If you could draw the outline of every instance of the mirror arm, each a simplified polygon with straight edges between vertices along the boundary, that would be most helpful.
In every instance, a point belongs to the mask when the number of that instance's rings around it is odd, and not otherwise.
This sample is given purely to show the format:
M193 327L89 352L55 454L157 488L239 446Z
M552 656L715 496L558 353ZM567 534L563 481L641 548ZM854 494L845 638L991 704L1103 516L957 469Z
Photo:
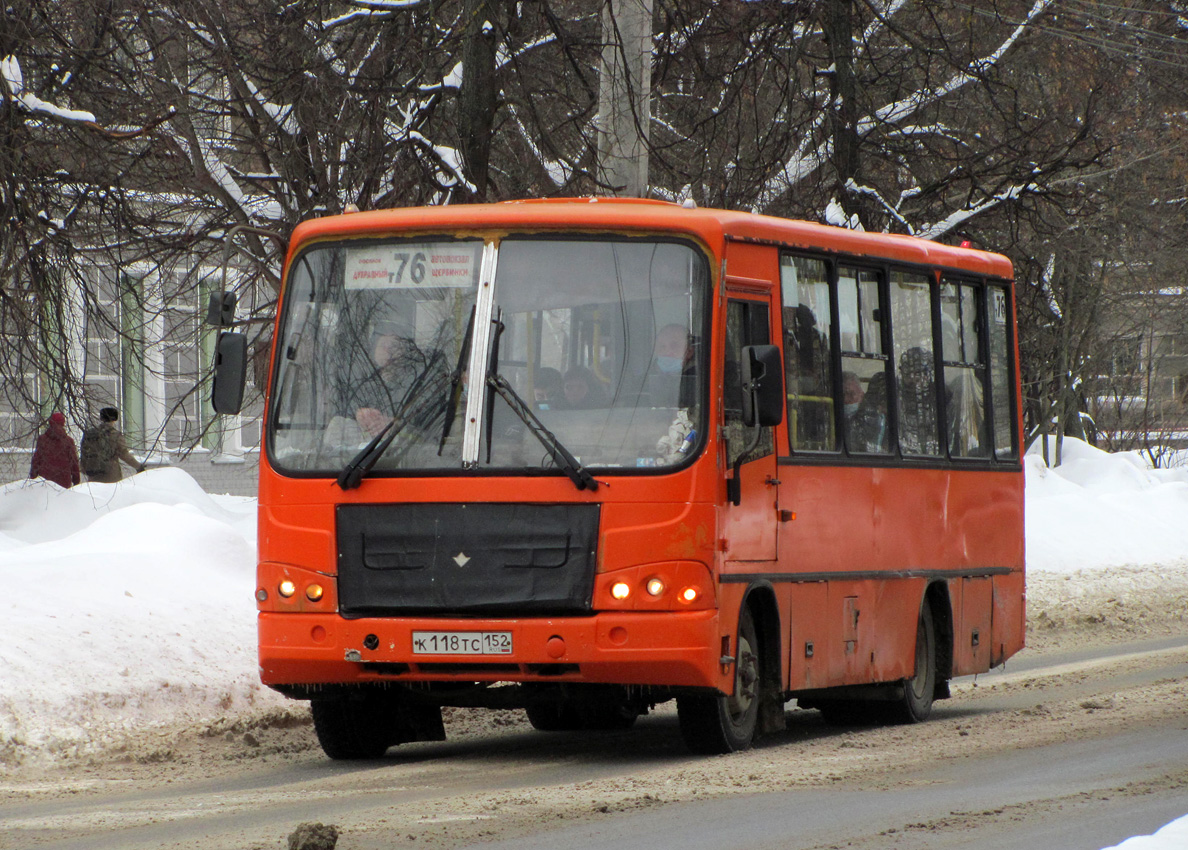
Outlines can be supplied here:
M738 507L741 503L741 485L740 472L743 459L752 453L758 446L762 438L764 426L756 423L752 426L753 434L750 440L743 450L734 460L732 466L732 477L727 480L727 499L733 505ZM753 381L749 389L754 400L752 409L756 410L758 406L758 390Z

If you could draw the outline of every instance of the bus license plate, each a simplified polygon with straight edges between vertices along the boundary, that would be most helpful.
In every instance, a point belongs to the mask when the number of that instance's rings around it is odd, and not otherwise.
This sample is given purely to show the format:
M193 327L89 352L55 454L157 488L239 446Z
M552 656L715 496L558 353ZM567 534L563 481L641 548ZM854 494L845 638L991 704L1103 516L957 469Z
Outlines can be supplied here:
M512 635L511 631L491 632L416 631L412 633L413 654L482 655L501 655L512 654Z

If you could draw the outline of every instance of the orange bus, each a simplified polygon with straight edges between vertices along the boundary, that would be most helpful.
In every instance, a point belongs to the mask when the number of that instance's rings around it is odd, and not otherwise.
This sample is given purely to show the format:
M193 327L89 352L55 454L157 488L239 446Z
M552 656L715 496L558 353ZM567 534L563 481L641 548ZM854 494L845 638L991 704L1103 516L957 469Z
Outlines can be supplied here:
M364 212L307 221L290 238L276 327L259 482L259 659L262 682L291 697L310 700L317 736L331 759L374 758L400 742L444 739L441 706L516 707L540 730L625 728L656 705L674 698L683 738L694 752L730 753L781 727L791 698L833 720L922 721L954 676L987 671L1022 648L1024 635L1024 516L1012 266L1004 256L916 239L653 201L590 198ZM216 375L216 407L234 410L242 391L243 341L228 331Z

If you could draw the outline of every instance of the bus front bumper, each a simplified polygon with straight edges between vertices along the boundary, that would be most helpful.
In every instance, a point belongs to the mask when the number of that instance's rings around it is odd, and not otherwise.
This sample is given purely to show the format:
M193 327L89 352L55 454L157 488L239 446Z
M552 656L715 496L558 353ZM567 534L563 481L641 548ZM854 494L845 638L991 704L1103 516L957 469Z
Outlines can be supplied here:
M717 610L603 613L585 617L502 619L368 618L346 620L334 614L261 612L258 619L260 676L265 685L342 685L389 681L454 681L573 682L729 689L734 669L723 659L731 643L720 632Z

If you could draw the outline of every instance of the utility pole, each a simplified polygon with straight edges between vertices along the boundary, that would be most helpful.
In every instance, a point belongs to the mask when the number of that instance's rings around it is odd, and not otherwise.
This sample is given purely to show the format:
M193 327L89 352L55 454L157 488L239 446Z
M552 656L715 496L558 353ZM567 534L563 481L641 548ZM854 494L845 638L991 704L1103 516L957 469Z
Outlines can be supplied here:
M648 189L648 130L650 122L650 72L652 53L652 22L653 0L607 0L602 13L604 41L600 82L598 129L598 181L614 195L628 197L645 197Z

